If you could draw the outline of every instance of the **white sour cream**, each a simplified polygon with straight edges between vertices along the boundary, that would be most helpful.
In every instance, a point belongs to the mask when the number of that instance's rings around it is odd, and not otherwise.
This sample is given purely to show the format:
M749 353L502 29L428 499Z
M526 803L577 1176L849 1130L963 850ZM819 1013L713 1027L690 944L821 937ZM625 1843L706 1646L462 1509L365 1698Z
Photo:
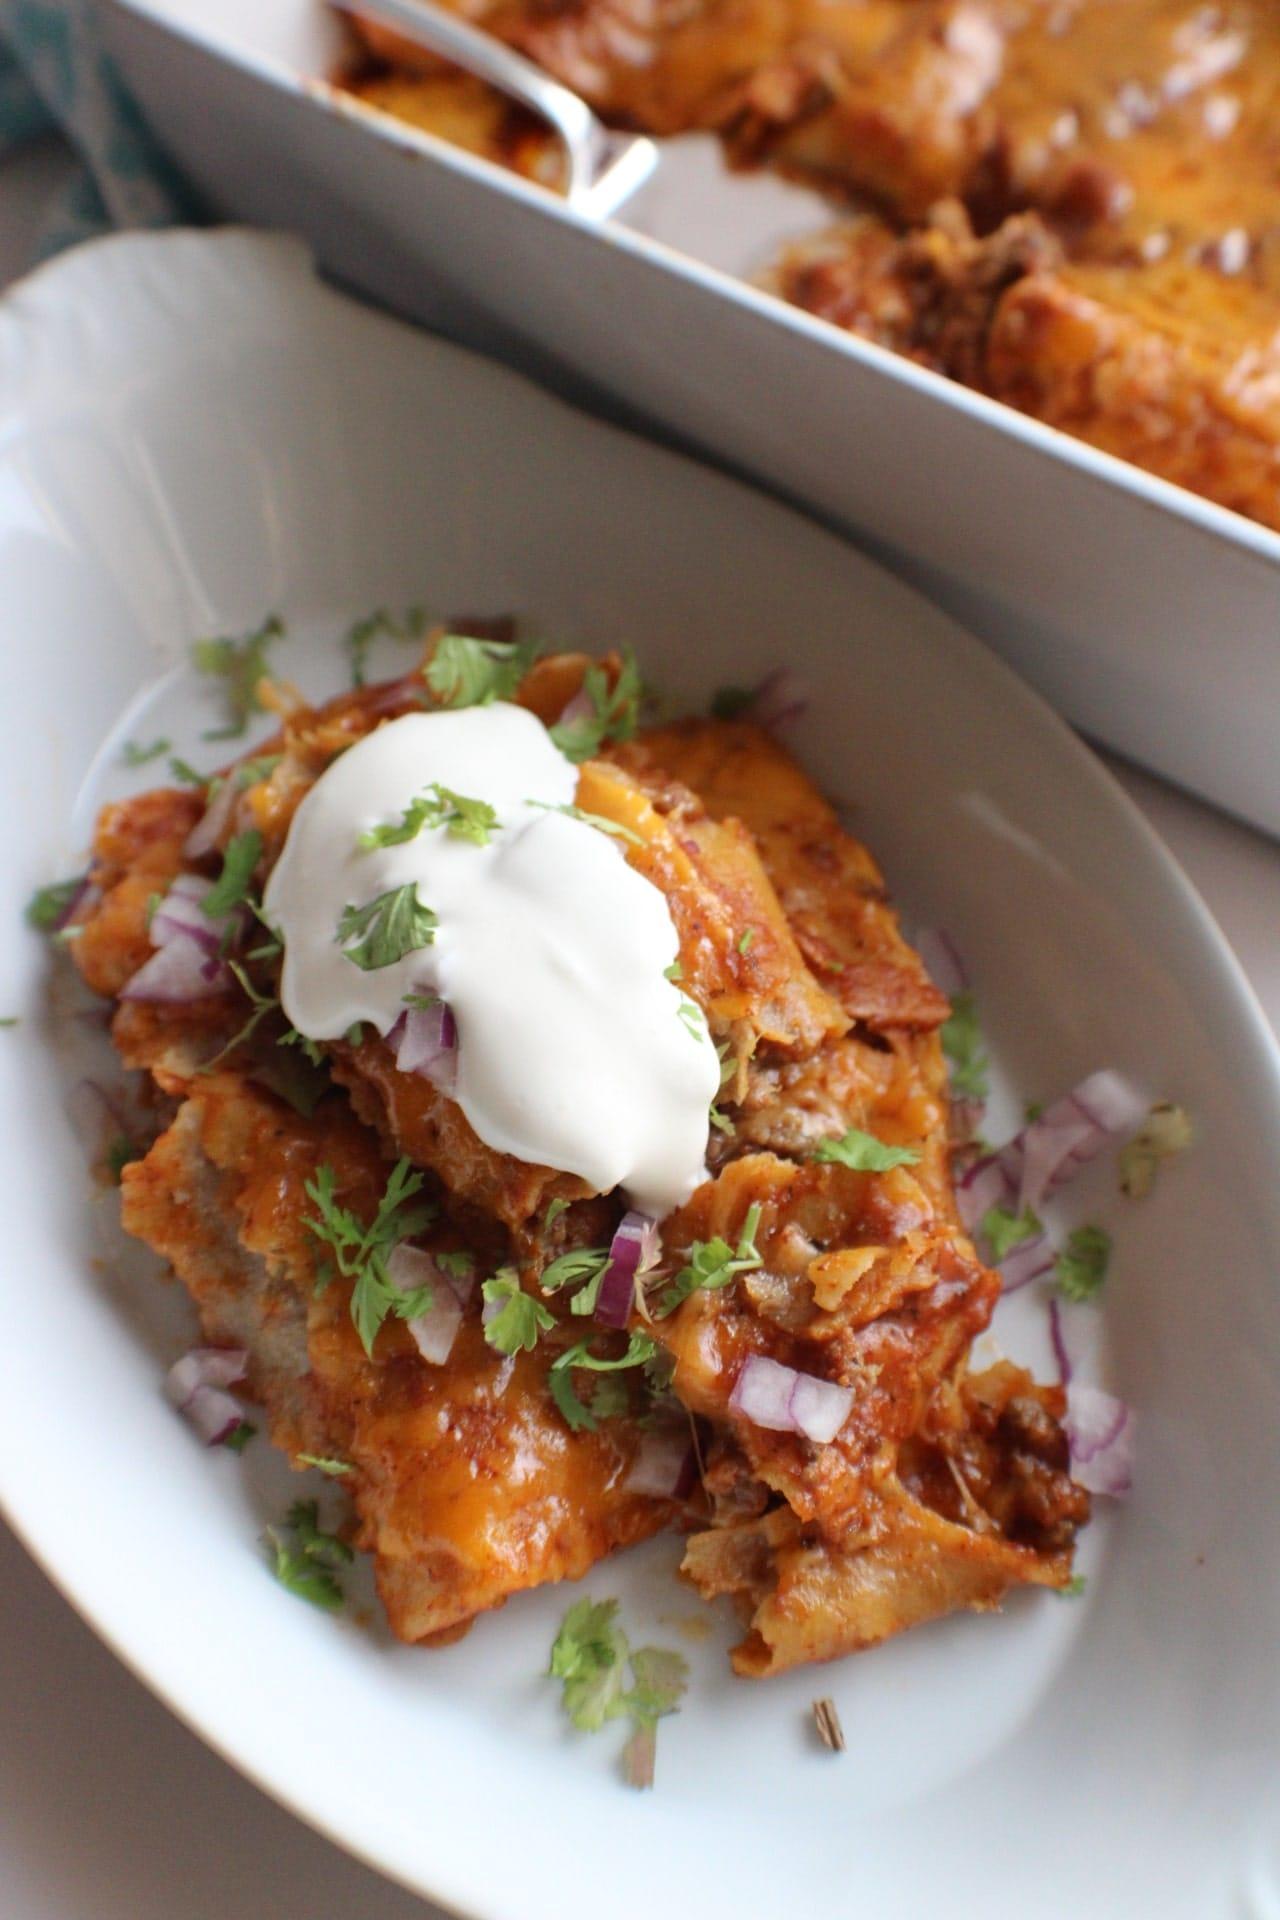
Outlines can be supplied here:
M709 1109L720 1082L719 1060L702 1018L681 1018L682 993L663 974L679 955L676 932L663 893L626 863L619 841L580 821L544 808L573 804L578 774L535 715L498 702L485 707L409 715L383 725L340 756L303 798L267 887L263 909L284 942L281 1004L296 1029L317 1041L337 1038L359 1021L387 1034L411 992L438 992L452 1009L458 1028L456 1099L480 1138L496 1150L580 1176L601 1193L621 1186L637 1208L658 1218L685 1201L704 1176ZM336 934L343 912L411 882L438 920L433 943L377 970L364 971L346 956ZM494 807L500 823L483 847L430 827L404 844L361 851L358 836L379 825L398 824L406 806L434 782Z

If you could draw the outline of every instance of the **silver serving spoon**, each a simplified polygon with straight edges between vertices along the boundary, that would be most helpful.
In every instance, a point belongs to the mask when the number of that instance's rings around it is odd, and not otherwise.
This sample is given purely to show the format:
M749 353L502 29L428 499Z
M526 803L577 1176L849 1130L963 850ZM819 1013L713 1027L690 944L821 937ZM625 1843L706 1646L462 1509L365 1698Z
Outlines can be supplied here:
M650 176L658 161L656 143L642 136L616 134L605 126L581 98L507 45L430 0L348 0L347 6L328 0L337 12L357 11L400 33L404 38L453 62L534 112L557 132L567 153L568 177L565 197L572 206L594 218L607 217L624 204Z

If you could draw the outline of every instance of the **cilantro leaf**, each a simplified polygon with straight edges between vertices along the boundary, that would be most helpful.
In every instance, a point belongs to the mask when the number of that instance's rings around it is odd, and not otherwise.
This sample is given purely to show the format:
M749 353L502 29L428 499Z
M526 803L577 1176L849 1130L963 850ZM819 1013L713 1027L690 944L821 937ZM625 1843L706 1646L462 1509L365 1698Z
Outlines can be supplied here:
M840 1165L854 1170L879 1172L919 1163L921 1155L918 1149L887 1145L871 1134L851 1126L842 1136L827 1137L819 1143L811 1157L815 1162Z
M549 1371L549 1386L558 1407L572 1431L593 1431L597 1424L597 1413L608 1418L605 1407L587 1408L578 1397L571 1379L572 1369L578 1368L600 1374L608 1374L648 1364L658 1353L657 1342L647 1333L638 1330L630 1335L625 1353L615 1358L601 1357L591 1353L588 1340L579 1341L556 1356Z
M379 608L351 625L343 639L343 645L350 657L352 687L359 688L365 684L368 654L371 647L377 639L384 637L404 642L421 641L426 625L426 616L422 607L410 607L399 619L386 608Z
M628 1642L617 1622L617 1601L592 1602L588 1599L579 1602L567 1612L552 1647L549 1674L563 1682L562 1705L572 1724L580 1731L595 1732L619 1712L626 1689Z
M423 1184L423 1177L403 1156L394 1167L372 1222L367 1227L335 1198L336 1178L332 1166L322 1164L304 1190L317 1209L317 1217L304 1217L302 1224L332 1251L338 1274L353 1282L350 1315L369 1357L379 1329L389 1314L409 1321L427 1311L432 1303L430 1285L402 1292L389 1277L386 1261L397 1246L418 1234L434 1219L436 1210L430 1203L408 1204ZM322 1275L317 1288L321 1291L327 1277Z
M720 1289L727 1285L740 1273L760 1268L764 1259L754 1244L761 1215L759 1203L752 1205L746 1216L736 1250L718 1235L708 1242L694 1242L689 1248L686 1265L663 1291L656 1311L659 1317L666 1317L695 1291Z
M686 1029L695 1040L700 1041L706 1034L706 1020L701 1008L690 1000L682 998L677 1009L678 1016Z
M1085 1575L1075 1574L1060 1588L1050 1589L1059 1599L1074 1599L1083 1596L1087 1587L1087 1581Z
M637 728L643 687L634 655L626 650L616 681L612 682L604 667L595 662L586 669L582 689L591 710L568 721L560 720L549 729L552 740L572 762L579 763L591 757L609 740L625 741L633 736Z
M241 1453L256 1435L257 1429L253 1423L242 1419L223 1440L221 1444L233 1453Z
M276 1530L268 1528L265 1533L274 1555L272 1570L275 1578L287 1591L324 1611L340 1612L346 1602L342 1586L331 1571L314 1563L282 1540Z
M560 1214L567 1210L570 1204L569 1200L561 1196L555 1196L548 1203L544 1217L544 1229L549 1229Z
M756 930L749 925L744 930L736 944L736 950L741 955L746 955L753 942Z
M1112 1245L1111 1237L1104 1228L1094 1225L1085 1225L1070 1232L1065 1250L1058 1254L1055 1262L1054 1275L1058 1289L1065 1297L1074 1301L1085 1301L1095 1297L1105 1282Z
M940 1030L941 1045L950 1068L950 1086L953 1094L961 1098L985 1099L988 1089L988 1062L978 1021L974 996L967 989L952 996L950 1017Z
M25 910L25 918L28 925L42 932L56 932L61 921L72 904L83 883L81 876L50 884L36 890L29 900Z
M597 1733L610 1719L630 1717L633 1729L624 1754L624 1778L638 1788L653 1785L656 1723L677 1710L687 1685L688 1666L682 1655L652 1646L633 1650L618 1620L617 1602L581 1600L568 1610L553 1644L548 1674L562 1683L562 1706L572 1725L580 1731Z
M282 1525L293 1537L291 1541L283 1540L278 1529L268 1528L265 1535L273 1551L273 1571L277 1580L291 1593L326 1611L339 1611L345 1602L343 1590L335 1575L335 1568L353 1560L352 1548L336 1536L321 1529L318 1524L316 1501L294 1503Z
M209 918L220 918L247 898L254 870L262 853L263 836L255 827L231 837L224 853L222 869L219 879L200 902L202 912Z
M573 1248L559 1256L545 1267L539 1277L539 1285L544 1293L555 1293L565 1286L581 1281L587 1283L585 1290L591 1289L591 1305L584 1307L578 1307L578 1295L573 1304L574 1312L586 1312L594 1310L594 1300L602 1277L610 1262L609 1250L605 1248Z
M226 726L206 732L204 738L211 740L235 738L245 733L252 714L265 710L259 695L259 684L268 674L267 649L284 634L284 624L274 613L255 631L239 638L223 637L198 641L192 651L197 671L223 679L230 718Z
M514 1268L504 1267L483 1283L482 1294L486 1307L498 1307L498 1311L489 1318L483 1330L487 1344L504 1355L511 1356L520 1351L533 1351L540 1334L554 1326L554 1317L542 1303L522 1289L518 1275Z
M979 1228L980 1235L984 1238L991 1250L993 1264L999 1265L1014 1248L1042 1231L1041 1221L1032 1210L1018 1216L1004 1207L993 1206L983 1215Z
M399 824L378 826L360 834L358 844L364 850L402 844L413 840L422 830L444 827L450 835L483 847L500 824L495 809L486 802L461 795L439 783L432 783L426 792L416 797L404 810Z
M136 767L146 764L170 750L171 742L166 738L162 737L146 744L131 740L124 743L122 751L122 760L127 767Z
M184 759L178 756L171 756L169 762L169 770L173 778L181 784L197 787L203 787L209 782L209 776L201 773L193 767Z
M511 698L535 655L530 644L483 639L457 634L443 634L438 641L423 672L427 685L441 705L451 708L465 708Z
M416 882L409 882L399 888L387 891L361 908L348 904L341 917L337 937L344 946L345 956L364 971L376 970L392 964L433 942L438 921L434 912L419 900ZM356 947L345 944L363 935Z
M239 762L233 770L232 776L238 791L242 791L269 778L284 757L280 752L255 756Z
M554 811L606 834L641 846L645 844L642 837L631 829L605 816L589 812L573 804L567 803L556 804L533 799L526 801L526 805L548 811Z
M308 1453L301 1453L296 1457L302 1464L312 1467L329 1477L343 1477L355 1471L351 1463L334 1457L313 1455Z
M472 1254L464 1250L435 1252L434 1257L437 1266L450 1277L461 1279L471 1278L477 1262Z

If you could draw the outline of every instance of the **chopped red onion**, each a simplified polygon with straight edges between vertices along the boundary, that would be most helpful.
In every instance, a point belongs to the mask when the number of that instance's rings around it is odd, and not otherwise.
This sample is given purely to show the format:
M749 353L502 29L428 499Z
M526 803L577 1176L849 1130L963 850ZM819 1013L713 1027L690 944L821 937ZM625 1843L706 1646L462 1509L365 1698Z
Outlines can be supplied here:
M198 1348L188 1352L170 1368L165 1381L165 1395L191 1425L201 1440L208 1446L220 1445L241 1423L243 1413L239 1402L226 1391L227 1387L244 1378L249 1357L244 1349Z
M184 842L183 853L187 858L198 859L215 851L229 822L237 797L234 775L227 775L219 781L202 817Z
M457 1026L451 1010L443 1001L437 1001L427 1008L409 1008L388 1034L388 1041L395 1047L397 1068L404 1073L420 1073L442 1092L451 1093L456 1083L457 1061Z
M1068 1319L1056 1297L1049 1302L1050 1332L1061 1380L1067 1395L1067 1411L1064 1427L1070 1451L1073 1478L1089 1492L1120 1498L1131 1490L1136 1438L1136 1415L1125 1402L1095 1386L1074 1380L1076 1365Z
M579 721L593 719L595 714L595 706L587 692L584 684L566 705L554 724L558 726L571 725Z
M1004 1258L999 1269L1005 1293L1011 1293L1052 1272L1056 1258L1055 1250L1043 1232L1033 1235L1016 1244Z
M222 956L230 940L244 923L239 909L213 918L204 913L202 903L213 885L208 879L186 873L177 875L151 918L150 936L156 951L125 985L119 996L120 1000L176 1005L224 993L232 985L232 976Z
M969 986L968 974L958 948L945 929L925 927L917 931L914 945L930 977L939 990L950 998L964 991Z
M210 956L194 938L187 937L172 939L151 956L124 986L119 995L121 1001L161 1004L181 1004L221 994L231 985L231 976L225 964L215 956Z
M636 1278L656 1266L661 1250L657 1222L648 1216L630 1210L623 1218L612 1239L609 1264L602 1277L597 1295L593 1318L600 1324L614 1328L625 1328L631 1312Z
M624 1492L655 1498L684 1499L691 1490L697 1475L697 1459L687 1420L653 1427L644 1433L639 1450L623 1482Z
M1105 1070L1093 1073L1026 1126L1000 1152L998 1158L1011 1184L1017 1187L1017 1211L1038 1210L1045 1199L1073 1177L1117 1137L1135 1131L1147 1114L1149 1103L1127 1079L1117 1073Z
M728 1404L754 1424L771 1430L796 1432L820 1445L832 1441L843 1425L853 1405L853 1389L797 1371L762 1355L752 1355L742 1364Z
M448 1360L461 1325L464 1306L474 1286L473 1277L467 1276L456 1279L443 1273L430 1253L402 1243L394 1249L387 1261L387 1276L401 1292L411 1292L425 1285L432 1288L432 1303L426 1312L408 1321L407 1326L423 1358L437 1366Z
M742 708L740 717L754 722L768 731L779 732L802 717L808 710L810 698L807 686L790 668L779 667L765 677L754 690L748 703Z
M1124 1401L1094 1386L1074 1383L1068 1390L1068 1407L1065 1428L1070 1448L1074 1480L1092 1493L1119 1498L1131 1491L1136 1439L1136 1415Z
M1008 1206L1014 1198L1015 1189L1005 1169L1000 1155L988 1153L973 1162L961 1177L956 1188L957 1207L966 1229L973 1235L977 1232L986 1213L994 1206Z

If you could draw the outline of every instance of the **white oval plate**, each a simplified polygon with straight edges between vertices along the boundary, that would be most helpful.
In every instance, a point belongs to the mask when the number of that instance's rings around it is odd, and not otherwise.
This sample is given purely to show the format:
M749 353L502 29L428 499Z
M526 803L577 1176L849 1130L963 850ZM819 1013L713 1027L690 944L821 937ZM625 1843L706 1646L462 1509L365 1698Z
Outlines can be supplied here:
M0 1042L5 1382L0 1398L0 1494L13 1523L51 1575L124 1661L231 1762L319 1828L410 1886L489 1920L629 1920L672 1909L718 1920L776 1913L1197 1919L1276 1913L1280 1900L1273 1768L1280 1699L1280 1449L1280 1077L1272 1041L1222 940L1178 871L1086 750L975 641L855 553L771 502L568 411L507 374L365 311L317 285L293 243L226 233L119 239L84 248L25 283L0 307L0 727L10 791L0 830L14 893L76 865L97 799L152 775L121 772L120 741L169 731L194 759L205 714L182 662L192 637L246 628L279 607L294 634L280 664L317 691L340 684L343 625L377 604L530 614L550 636L631 643L674 709L788 659L817 692L795 742L805 763L850 809L913 918L948 925L969 957L990 1036L1009 1085L1044 1097L1100 1064L1115 1064L1193 1111L1199 1140L1141 1206L1119 1201L1112 1169L1096 1167L1072 1205L1113 1226L1118 1246L1105 1306L1107 1366L1142 1418L1136 1494L1088 1530L1082 1601L1023 1594L1000 1617L952 1619L831 1669L750 1686L728 1675L728 1620L697 1640L669 1542L594 1570L590 1590L621 1595L630 1626L690 1652L694 1677L684 1711L662 1727L656 1792L625 1792L610 1739L572 1736L541 1673L566 1591L522 1598L443 1652L397 1648L378 1625L313 1614L269 1580L256 1535L289 1481L260 1442L239 1460L198 1450L161 1401L159 1371L183 1340L184 1309L119 1248L94 1262L112 1202L92 1199L62 1104L76 1023L35 939L7 943L2 1011L24 1017ZM813 1741L807 1707L817 1692L835 1695L850 1743L838 1760Z

